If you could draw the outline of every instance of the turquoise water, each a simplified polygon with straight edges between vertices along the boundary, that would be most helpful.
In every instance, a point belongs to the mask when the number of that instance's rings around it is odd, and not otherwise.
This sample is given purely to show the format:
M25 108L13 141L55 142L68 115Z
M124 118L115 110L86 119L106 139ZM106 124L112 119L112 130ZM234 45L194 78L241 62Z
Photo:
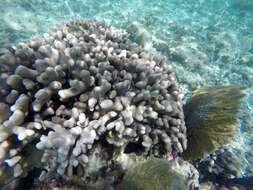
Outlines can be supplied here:
M168 61L173 67L179 82L181 90L186 100L190 95L192 91L202 86L222 84L239 84L247 87L247 96L242 106L241 119L241 127L236 138L230 146L240 155L245 166L244 174L249 175L250 166L253 161L252 146L253 133L251 131L253 127L253 87L252 89L253 80L253 2L248 1L230 0L158 0L154 1L146 0L101 0L97 1L79 0L2 0L0 4L0 46L1 48L44 33L51 27L60 22L74 19L89 18L100 20L119 28L127 30L131 35L132 40L143 44L146 51L158 51L167 57Z

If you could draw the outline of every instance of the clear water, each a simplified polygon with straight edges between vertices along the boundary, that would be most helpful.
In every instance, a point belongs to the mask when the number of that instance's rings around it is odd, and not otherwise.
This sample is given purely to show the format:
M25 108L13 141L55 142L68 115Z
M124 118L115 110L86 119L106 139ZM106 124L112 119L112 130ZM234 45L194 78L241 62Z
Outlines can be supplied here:
M86 0L1 0L0 7L0 47L12 44L46 32L49 28L59 22L79 18L90 18L104 21L117 27L125 29L130 32L132 40L138 41L138 37L144 36L145 48L149 51L158 51L167 56L168 62L173 65L174 70L177 76L185 101L192 91L202 86L221 84L239 84L247 87L247 97L242 107L241 120L241 127L238 135L230 146L240 155L245 166L244 174L248 175L253 161L252 146L253 132L253 87L253 1L249 0L159 0L154 1L146 0L94 0L90 1Z

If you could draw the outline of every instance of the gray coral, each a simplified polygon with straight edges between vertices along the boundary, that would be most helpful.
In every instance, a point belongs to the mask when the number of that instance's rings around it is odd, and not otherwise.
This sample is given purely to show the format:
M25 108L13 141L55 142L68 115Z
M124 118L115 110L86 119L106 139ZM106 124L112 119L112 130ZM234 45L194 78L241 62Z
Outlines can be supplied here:
M181 98L175 77L171 70L171 66L166 63L164 58L158 55L152 55L145 52L139 47L128 40L128 33L95 21L78 21L64 24L43 37L39 39L32 39L25 43L21 43L16 47L8 48L0 59L0 104L0 163L7 163L9 167L14 168L14 176L22 175L22 165L18 164L22 154L22 148L29 142L40 138L36 147L44 152L42 159L48 171L57 170L58 174L65 177L77 174L82 176L87 167L93 163L94 157L105 164L118 152L125 152L132 145L139 147L143 155L153 154L159 157L170 154L173 150L182 153L186 148L187 140ZM15 145L13 138L17 138Z

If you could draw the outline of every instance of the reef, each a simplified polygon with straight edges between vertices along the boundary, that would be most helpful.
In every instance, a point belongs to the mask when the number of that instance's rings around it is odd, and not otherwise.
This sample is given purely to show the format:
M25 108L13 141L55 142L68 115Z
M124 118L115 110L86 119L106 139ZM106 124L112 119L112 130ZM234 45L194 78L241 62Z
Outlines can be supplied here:
M237 85L206 87L194 91L193 95L183 107L182 96L175 76L170 65L165 58L156 52L152 53L145 51L145 31L140 31L140 37L139 45L131 41L131 36L124 31L94 20L80 20L61 24L38 38L32 38L28 41L20 43L16 46L9 46L0 54L0 185L5 189L14 189L19 186L28 189L55 189L53 188L110 190L117 189L168 189L175 188L184 190L199 188L199 181L214 181L214 185L219 186L213 178L220 178L237 177L240 166L236 164L236 159L232 153L220 148L231 141L236 132L238 124L237 115L239 111L241 101L244 96L243 87ZM181 160L181 156L188 161Z
M66 179L71 179L75 176L83 177L88 176L90 172L95 172L104 167L108 167L122 153L134 153L144 156L153 155L159 157L168 157L174 152L182 153L187 148L186 129L181 98L176 79L170 66L163 56L148 53L136 44L129 42L127 33L93 20L69 22L57 27L41 38L37 38L6 49L0 59L0 155L0 173L5 174L7 170L11 177L17 178L25 174L32 165L23 157L28 145L35 145L29 153L31 155L35 152L42 154L41 166L44 170L40 176L41 181L51 175L57 175Z
M243 170L242 158L237 155L228 147L224 147L219 149L205 158L195 162L194 166L195 165L197 169L201 174L200 179L200 181L209 181L218 182L225 179L229 178L238 177L242 176L242 168Z

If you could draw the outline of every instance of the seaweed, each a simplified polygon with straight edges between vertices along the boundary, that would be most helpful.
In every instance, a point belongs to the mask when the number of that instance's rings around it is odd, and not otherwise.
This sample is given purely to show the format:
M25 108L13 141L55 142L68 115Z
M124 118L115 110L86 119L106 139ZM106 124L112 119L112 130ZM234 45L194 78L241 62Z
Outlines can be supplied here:
M228 144L234 136L236 129L238 125L237 115L239 111L241 101L244 96L243 91L244 87L233 85L228 86L223 86L205 87L197 90L193 92L193 95L189 102L184 106L185 120L187 128L187 132L188 146L187 150L183 154L184 158L189 159L194 159L203 158L206 154L210 154L222 145Z

